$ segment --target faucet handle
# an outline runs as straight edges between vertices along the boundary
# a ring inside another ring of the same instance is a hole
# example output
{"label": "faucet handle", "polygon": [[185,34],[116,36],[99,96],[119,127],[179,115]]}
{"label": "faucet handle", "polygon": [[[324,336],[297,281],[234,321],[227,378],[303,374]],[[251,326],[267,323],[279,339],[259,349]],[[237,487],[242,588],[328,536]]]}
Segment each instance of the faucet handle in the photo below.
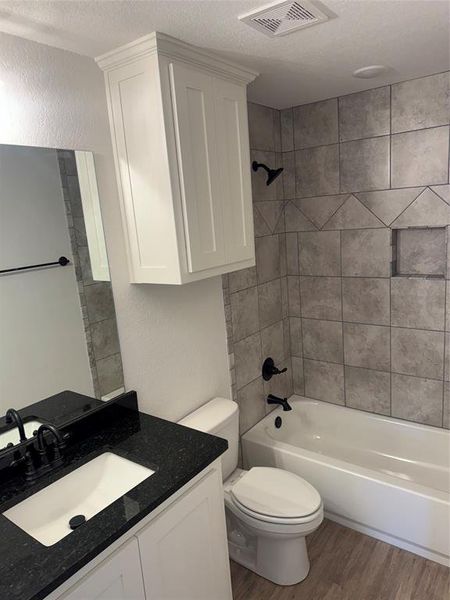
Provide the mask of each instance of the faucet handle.
{"label": "faucet handle", "polygon": [[287,372],[287,367],[280,370],[275,365],[273,358],[269,357],[265,359],[262,368],[262,376],[265,381],[269,381],[273,375],[278,375]]}

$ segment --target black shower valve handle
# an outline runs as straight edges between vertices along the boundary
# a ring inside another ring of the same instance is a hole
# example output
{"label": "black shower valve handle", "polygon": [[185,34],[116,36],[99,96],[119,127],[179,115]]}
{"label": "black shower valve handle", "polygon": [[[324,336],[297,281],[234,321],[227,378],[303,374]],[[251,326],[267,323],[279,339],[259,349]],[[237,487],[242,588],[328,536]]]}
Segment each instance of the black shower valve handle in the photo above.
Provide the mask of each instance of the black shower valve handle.
{"label": "black shower valve handle", "polygon": [[287,367],[280,370],[275,364],[273,358],[269,357],[265,359],[262,368],[262,374],[264,381],[268,381],[275,375],[279,375],[284,373],[287,371]]}

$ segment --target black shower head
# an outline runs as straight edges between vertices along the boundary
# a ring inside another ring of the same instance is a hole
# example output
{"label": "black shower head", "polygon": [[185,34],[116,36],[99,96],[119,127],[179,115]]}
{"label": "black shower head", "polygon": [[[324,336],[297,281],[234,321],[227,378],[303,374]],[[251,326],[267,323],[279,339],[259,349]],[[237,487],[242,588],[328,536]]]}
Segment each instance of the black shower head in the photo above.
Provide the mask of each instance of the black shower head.
{"label": "black shower head", "polygon": [[272,169],[271,169],[264,164],[262,163],[258,163],[257,161],[253,161],[252,166],[253,171],[257,171],[260,167],[264,169],[267,173],[267,178],[266,185],[268,186],[282,173],[283,169],[284,168]]}

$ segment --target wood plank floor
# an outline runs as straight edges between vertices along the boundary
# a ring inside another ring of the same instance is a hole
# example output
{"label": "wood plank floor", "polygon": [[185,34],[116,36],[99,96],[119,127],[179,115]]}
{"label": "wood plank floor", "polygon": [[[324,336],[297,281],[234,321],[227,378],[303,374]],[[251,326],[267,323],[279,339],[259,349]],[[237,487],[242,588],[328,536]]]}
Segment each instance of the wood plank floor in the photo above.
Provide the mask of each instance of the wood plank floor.
{"label": "wood plank floor", "polygon": [[330,521],[325,520],[319,529],[307,539],[311,566],[309,576],[299,584],[287,587],[277,586],[239,565],[231,561],[231,570],[234,600],[450,600],[450,570],[443,566],[354,531]]}

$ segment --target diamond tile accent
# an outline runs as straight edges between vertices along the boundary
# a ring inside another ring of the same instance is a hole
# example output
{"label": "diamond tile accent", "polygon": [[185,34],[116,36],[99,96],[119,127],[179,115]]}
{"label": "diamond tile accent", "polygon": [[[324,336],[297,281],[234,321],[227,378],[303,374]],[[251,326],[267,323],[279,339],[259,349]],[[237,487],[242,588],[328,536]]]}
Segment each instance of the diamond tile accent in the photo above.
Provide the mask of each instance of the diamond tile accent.
{"label": "diamond tile accent", "polygon": [[447,185],[443,184],[445,185],[433,186],[430,188],[445,201],[449,204],[450,204],[450,185]]}
{"label": "diamond tile accent", "polygon": [[266,222],[259,211],[257,205],[255,204],[253,205],[254,227],[254,231],[255,237],[260,237],[265,235],[269,235],[271,232]]}
{"label": "diamond tile accent", "polygon": [[330,218],[342,205],[348,197],[347,193],[342,195],[328,196],[322,196],[295,200],[294,203],[314,224],[317,228],[321,229],[322,227]]}
{"label": "diamond tile accent", "polygon": [[373,214],[354,196],[351,194],[341,207],[328,221],[322,229],[326,230],[349,229],[378,228],[384,227],[384,224]]}
{"label": "diamond tile accent", "polygon": [[286,232],[311,231],[317,230],[312,222],[308,219],[305,216],[292,202],[289,202],[285,210],[285,214]]}
{"label": "diamond tile accent", "polygon": [[258,203],[257,207],[262,217],[263,217],[269,228],[270,232],[274,232],[276,226],[279,220],[282,213],[284,207],[284,203],[280,201],[263,201]]}
{"label": "diamond tile accent", "polygon": [[417,198],[425,188],[416,188],[396,189],[383,191],[363,192],[356,193],[355,196],[383,222],[388,226]]}
{"label": "diamond tile accent", "polygon": [[428,187],[392,224],[393,228],[411,227],[418,226],[441,226],[450,224],[450,206],[432,191]]}

